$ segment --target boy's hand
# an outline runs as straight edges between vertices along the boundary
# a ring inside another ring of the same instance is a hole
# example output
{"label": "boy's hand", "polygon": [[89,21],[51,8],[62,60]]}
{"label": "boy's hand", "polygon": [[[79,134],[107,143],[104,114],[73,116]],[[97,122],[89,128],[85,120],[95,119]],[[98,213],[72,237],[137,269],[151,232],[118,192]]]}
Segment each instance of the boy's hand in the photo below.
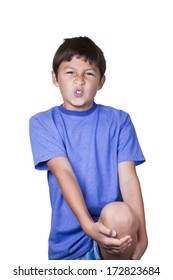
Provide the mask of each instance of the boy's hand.
{"label": "boy's hand", "polygon": [[97,223],[92,223],[92,226],[91,224],[87,233],[90,237],[96,241],[100,246],[108,252],[112,254],[117,254],[121,253],[131,245],[132,239],[130,235],[128,235],[120,239],[116,238],[116,233],[115,231],[108,228],[101,223],[99,222],[95,222]]}

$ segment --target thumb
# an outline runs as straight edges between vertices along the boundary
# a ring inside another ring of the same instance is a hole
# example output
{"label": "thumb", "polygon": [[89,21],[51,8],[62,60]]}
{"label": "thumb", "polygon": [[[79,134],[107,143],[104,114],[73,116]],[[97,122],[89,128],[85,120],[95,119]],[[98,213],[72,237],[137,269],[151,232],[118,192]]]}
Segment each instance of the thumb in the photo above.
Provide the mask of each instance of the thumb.
{"label": "thumb", "polygon": [[100,228],[100,234],[101,232],[104,236],[105,235],[109,237],[113,237],[113,239],[116,235],[116,232],[113,230],[108,228],[104,225],[102,224]]}
{"label": "thumb", "polygon": [[116,237],[116,232],[113,230],[111,230],[111,237]]}

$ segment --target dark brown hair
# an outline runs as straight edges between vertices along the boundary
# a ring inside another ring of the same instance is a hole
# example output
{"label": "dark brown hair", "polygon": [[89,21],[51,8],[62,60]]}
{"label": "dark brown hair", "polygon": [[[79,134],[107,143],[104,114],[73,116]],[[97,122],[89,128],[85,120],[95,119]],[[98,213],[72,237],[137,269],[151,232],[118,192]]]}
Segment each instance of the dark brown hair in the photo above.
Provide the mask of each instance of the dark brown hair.
{"label": "dark brown hair", "polygon": [[54,56],[53,61],[53,70],[57,78],[58,73],[58,69],[60,65],[63,61],[70,61],[75,55],[79,55],[79,57],[85,57],[86,61],[89,61],[89,63],[94,64],[99,68],[101,78],[103,77],[106,70],[106,63],[103,52],[102,51],[90,38],[86,37],[83,37],[79,36],[81,37],[76,37],[72,38],[64,39],[64,41],[57,50]]}

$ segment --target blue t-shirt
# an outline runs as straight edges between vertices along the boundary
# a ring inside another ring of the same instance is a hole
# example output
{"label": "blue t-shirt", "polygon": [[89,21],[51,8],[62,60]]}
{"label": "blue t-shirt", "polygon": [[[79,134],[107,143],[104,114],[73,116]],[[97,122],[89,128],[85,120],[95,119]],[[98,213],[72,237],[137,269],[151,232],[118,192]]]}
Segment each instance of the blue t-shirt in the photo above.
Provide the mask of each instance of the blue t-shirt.
{"label": "blue t-shirt", "polygon": [[86,111],[73,111],[65,109],[63,106],[56,106],[44,112],[41,112],[30,118],[30,136],[35,168],[41,170],[47,170],[51,204],[52,208],[51,228],[49,238],[49,259],[75,259],[88,251],[92,245],[92,240],[83,231],[77,219],[65,201],[62,194],[56,178],[47,167],[46,161],[56,157],[67,157],[71,164],[79,183],[88,209],[94,221],[98,220],[102,208],[107,204],[114,201],[122,201],[122,197],[120,192],[118,178],[118,163],[126,161],[134,161],[136,165],[142,164],[145,160],[139,144],[135,130],[129,115],[125,112],[108,106],[98,105],[94,103],[93,107]]}

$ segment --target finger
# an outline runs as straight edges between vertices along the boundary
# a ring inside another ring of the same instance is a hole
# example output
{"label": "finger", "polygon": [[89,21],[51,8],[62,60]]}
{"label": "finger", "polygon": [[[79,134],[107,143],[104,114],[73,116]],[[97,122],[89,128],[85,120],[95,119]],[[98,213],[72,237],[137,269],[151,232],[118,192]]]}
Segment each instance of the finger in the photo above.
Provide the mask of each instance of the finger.
{"label": "finger", "polygon": [[102,244],[99,244],[106,250],[110,250],[114,253],[116,253],[124,251],[130,246],[132,242],[130,238],[127,242],[126,242],[122,244],[120,240],[116,238],[104,237]]}
{"label": "finger", "polygon": [[132,242],[132,240],[131,236],[125,236],[125,237],[118,239],[119,238],[109,239],[109,245],[113,245],[111,246],[117,248],[123,249],[121,248],[126,248],[128,245],[129,247]]}
{"label": "finger", "polygon": [[124,243],[120,246],[117,248],[115,248],[122,252],[124,251],[132,245],[132,241],[130,239],[128,242]]}
{"label": "finger", "polygon": [[124,251],[129,247],[130,247],[132,243],[132,239],[130,236],[129,239],[124,239],[124,237],[122,241],[122,239],[118,239],[116,238],[112,240],[113,239],[109,239],[109,243],[107,243],[109,249],[111,246],[111,250],[115,252],[120,252]]}
{"label": "finger", "polygon": [[120,254],[126,251],[127,248],[131,246],[131,244],[127,244],[125,245],[124,245],[120,247],[111,247],[110,249],[110,246],[104,246],[104,248],[108,253],[115,254]]}
{"label": "finger", "polygon": [[126,236],[117,240],[119,241],[118,244],[119,242],[119,246],[121,246],[125,245],[125,246],[133,241],[132,240],[132,239],[130,235],[128,235]]}

